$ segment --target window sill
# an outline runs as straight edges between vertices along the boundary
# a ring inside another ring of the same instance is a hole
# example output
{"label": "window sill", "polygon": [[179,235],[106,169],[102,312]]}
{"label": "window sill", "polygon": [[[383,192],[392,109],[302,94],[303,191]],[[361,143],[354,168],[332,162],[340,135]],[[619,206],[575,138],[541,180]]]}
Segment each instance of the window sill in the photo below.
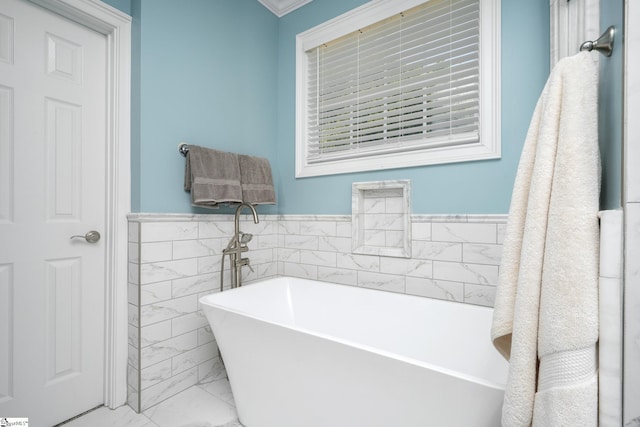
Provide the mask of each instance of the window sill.
{"label": "window sill", "polygon": [[358,172],[420,166],[449,163],[465,162],[478,160],[497,159],[501,158],[500,144],[493,142],[489,144],[476,143],[462,145],[433,148],[407,152],[391,153],[359,158],[355,158],[327,161],[329,162],[308,164],[303,160],[307,156],[297,156],[296,171],[296,178],[300,178]]}

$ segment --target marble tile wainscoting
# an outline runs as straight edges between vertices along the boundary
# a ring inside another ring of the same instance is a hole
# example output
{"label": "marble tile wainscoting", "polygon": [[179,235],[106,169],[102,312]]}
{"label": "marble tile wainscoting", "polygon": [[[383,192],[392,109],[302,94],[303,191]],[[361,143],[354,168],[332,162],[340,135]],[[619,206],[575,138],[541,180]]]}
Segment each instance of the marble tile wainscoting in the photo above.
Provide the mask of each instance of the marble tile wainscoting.
{"label": "marble tile wainscoting", "polygon": [[600,229],[599,312],[598,371],[599,377],[599,427],[620,427],[622,423],[622,317],[623,266],[624,244],[623,210],[609,210],[600,212]]}
{"label": "marble tile wainscoting", "polygon": [[502,241],[506,227],[506,215],[411,215],[411,258],[371,255],[352,253],[352,228],[351,216],[307,216],[284,215],[278,218],[278,274],[428,297],[489,306],[493,305],[502,249]]}
{"label": "marble tile wainscoting", "polygon": [[[128,293],[129,309],[128,404],[137,412],[143,411],[193,385],[225,379],[226,374],[219,358],[215,340],[207,321],[199,308],[198,298],[219,290],[222,252],[234,232],[233,215],[156,215],[134,214],[129,216],[129,244]],[[276,222],[274,217],[262,217],[259,224],[255,224],[246,217],[242,224],[242,231],[254,234],[250,253],[253,272],[244,277],[246,281],[276,275]],[[224,282],[227,288],[230,282],[227,257]]]}
{"label": "marble tile wainscoting", "polygon": [[[493,306],[507,215],[411,215],[411,258],[352,253],[352,217],[348,215],[261,215],[259,224],[254,224],[249,215],[241,215],[240,229],[254,236],[245,255],[250,259],[252,270],[243,269],[243,283],[280,275],[285,275],[488,306]],[[233,215],[131,214],[129,218],[129,332],[128,403],[135,411],[143,411],[193,385],[222,380],[226,375],[218,355],[216,344],[206,319],[198,307],[198,297],[219,291],[222,253],[234,231]],[[224,284],[229,287],[228,257],[225,261]]]}

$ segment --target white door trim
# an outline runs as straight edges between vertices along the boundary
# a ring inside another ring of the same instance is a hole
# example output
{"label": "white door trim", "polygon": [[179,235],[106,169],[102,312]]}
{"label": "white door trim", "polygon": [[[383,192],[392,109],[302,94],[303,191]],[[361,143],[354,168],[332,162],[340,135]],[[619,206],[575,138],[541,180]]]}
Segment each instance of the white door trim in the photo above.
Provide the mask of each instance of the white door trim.
{"label": "white door trim", "polygon": [[104,233],[106,248],[105,270],[106,274],[105,314],[105,377],[104,404],[112,409],[126,403],[127,385],[126,379],[127,353],[127,226],[127,215],[130,210],[131,175],[130,170],[130,91],[131,41],[131,17],[120,11],[98,0],[29,0],[41,6],[104,35],[107,46],[107,110],[106,127],[107,155],[106,228]]}
{"label": "white door trim", "polygon": [[567,56],[571,56],[578,53],[580,45],[585,41],[597,39],[601,35],[599,18],[600,4],[600,0],[580,0],[576,1],[560,0],[550,0],[550,69],[562,58]]}
{"label": "white door trim", "polygon": [[637,343],[640,336],[640,315],[636,307],[640,304],[640,275],[638,271],[638,256],[640,249],[640,175],[637,162],[640,158],[640,124],[636,121],[640,110],[640,60],[637,55],[640,44],[640,6],[636,0],[625,0],[624,25],[624,114],[623,191],[622,196],[623,200],[625,227],[624,292],[623,303],[624,307],[623,350],[623,385],[622,426],[637,426],[640,421],[640,409],[637,402],[640,397],[640,366],[638,362],[640,353]]}

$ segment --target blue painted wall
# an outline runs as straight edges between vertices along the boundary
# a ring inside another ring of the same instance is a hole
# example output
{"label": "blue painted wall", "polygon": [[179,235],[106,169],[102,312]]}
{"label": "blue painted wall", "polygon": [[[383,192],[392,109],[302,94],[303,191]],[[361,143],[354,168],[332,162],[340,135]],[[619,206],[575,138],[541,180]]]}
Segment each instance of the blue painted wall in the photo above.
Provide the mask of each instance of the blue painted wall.
{"label": "blue painted wall", "polygon": [[131,150],[130,154],[131,158],[131,208],[133,212],[140,212],[141,188],[140,190],[141,176],[140,164],[141,160],[141,148],[140,144],[141,126],[141,113],[140,109],[141,103],[140,93],[141,81],[141,59],[142,55],[141,44],[141,2],[138,0],[133,0],[130,7],[132,19],[131,62],[132,71],[131,78]]}
{"label": "blue painted wall", "polygon": [[[532,112],[549,72],[549,8],[547,3],[524,0],[502,0],[502,159],[300,179],[295,179],[294,151],[295,139],[295,38],[296,34],[363,4],[366,0],[316,0],[279,19],[255,0],[131,0],[129,8],[134,18],[132,120],[132,205],[135,212],[218,212],[191,208],[188,194],[182,190],[184,159],[177,154],[177,143],[182,140],[219,149],[263,156],[271,160],[277,190],[278,206],[260,206],[260,212],[290,214],[349,214],[351,210],[351,182],[399,179],[412,179],[414,213],[507,213],[518,161]],[[112,5],[126,8],[127,0],[108,0]]]}
{"label": "blue painted wall", "polygon": [[108,4],[130,15],[132,15],[131,6],[132,6],[131,1],[132,0],[101,0]]}
{"label": "blue painted wall", "polygon": [[[133,0],[131,9],[134,13],[133,52],[139,56],[133,60],[132,117],[132,210],[146,212],[164,212],[229,213],[230,209],[210,210],[191,207],[189,194],[183,190],[184,165],[185,159],[178,154],[177,147],[180,140],[226,151],[267,157],[276,166],[276,120],[277,38],[278,18],[255,0]],[[261,206],[262,213],[275,213],[278,206]]]}
{"label": "blue painted wall", "polygon": [[610,0],[601,2],[600,19],[600,26],[603,31],[611,25],[615,26],[617,30],[612,57],[601,57],[600,64],[599,104],[598,118],[600,150],[603,171],[601,193],[601,208],[606,209],[616,209],[621,207],[622,193],[622,157],[623,135],[623,75],[624,71],[623,58],[623,40],[624,4],[623,0]]}
{"label": "blue painted wall", "polygon": [[294,149],[295,135],[295,35],[366,2],[362,0],[317,0],[280,19],[279,50],[278,157],[281,181],[279,206],[282,213],[319,214],[349,214],[351,210],[351,183],[361,181],[403,179],[411,179],[413,213],[507,213],[517,164],[532,112],[549,72],[549,5],[544,2],[520,0],[502,1],[502,158],[498,160],[471,162],[319,177],[295,179]]}

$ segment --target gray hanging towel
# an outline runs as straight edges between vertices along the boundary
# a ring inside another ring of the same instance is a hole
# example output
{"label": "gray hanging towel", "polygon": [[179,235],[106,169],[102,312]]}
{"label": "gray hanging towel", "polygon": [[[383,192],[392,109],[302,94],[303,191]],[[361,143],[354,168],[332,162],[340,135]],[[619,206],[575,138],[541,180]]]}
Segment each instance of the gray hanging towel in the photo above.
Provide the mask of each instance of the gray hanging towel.
{"label": "gray hanging towel", "polygon": [[244,155],[238,155],[238,159],[240,167],[240,178],[242,190],[242,198],[244,202],[252,204],[276,204],[276,199],[273,181],[271,167],[268,159],[259,157]]}
{"label": "gray hanging towel", "polygon": [[187,154],[186,159],[184,189],[191,192],[192,205],[196,206],[214,208],[220,203],[238,203],[242,201],[242,189],[240,181],[240,171],[238,158],[236,154],[216,150],[198,146],[191,145]]}

